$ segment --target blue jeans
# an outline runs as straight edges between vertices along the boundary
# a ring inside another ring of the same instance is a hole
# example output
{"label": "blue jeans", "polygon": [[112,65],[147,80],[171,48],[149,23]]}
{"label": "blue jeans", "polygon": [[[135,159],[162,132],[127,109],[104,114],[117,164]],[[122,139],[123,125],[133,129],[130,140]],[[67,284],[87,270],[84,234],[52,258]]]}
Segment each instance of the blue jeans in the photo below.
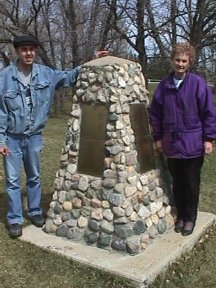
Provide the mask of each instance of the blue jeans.
{"label": "blue jeans", "polygon": [[24,221],[23,216],[23,212],[21,194],[21,178],[22,164],[24,164],[25,174],[26,172],[26,188],[28,204],[28,216],[31,217],[35,215],[42,214],[42,210],[40,206],[41,196],[40,171],[40,155],[42,148],[42,136],[40,133],[39,135],[25,136],[7,136],[6,144],[9,150],[9,155],[4,156],[4,166],[6,178],[6,191],[8,196],[9,204],[7,216],[8,225],[17,223],[22,224]]}

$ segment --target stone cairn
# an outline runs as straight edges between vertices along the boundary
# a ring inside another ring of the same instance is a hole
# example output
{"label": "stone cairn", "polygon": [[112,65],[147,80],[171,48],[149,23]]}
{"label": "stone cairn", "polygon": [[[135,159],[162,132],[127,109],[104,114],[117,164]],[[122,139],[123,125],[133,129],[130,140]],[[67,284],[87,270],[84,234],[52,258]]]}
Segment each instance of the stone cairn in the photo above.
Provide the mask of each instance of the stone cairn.
{"label": "stone cairn", "polygon": [[[93,60],[82,66],[76,86],[76,92],[73,98],[71,117],[68,122],[65,145],[62,151],[60,167],[56,174],[55,189],[48,213],[44,229],[48,233],[52,233],[73,241],[105,249],[126,252],[130,254],[137,254],[147,247],[157,237],[168,230],[173,224],[169,200],[160,186],[160,170],[156,168],[141,175],[137,170],[137,155],[134,132],[131,127],[130,118],[130,105],[140,103],[148,105],[147,92],[140,65],[131,61],[111,56]],[[104,167],[102,178],[78,173],[78,165],[82,112],[81,103],[99,104],[108,105],[108,121],[106,128],[105,150],[109,152],[109,156],[104,156]]]}

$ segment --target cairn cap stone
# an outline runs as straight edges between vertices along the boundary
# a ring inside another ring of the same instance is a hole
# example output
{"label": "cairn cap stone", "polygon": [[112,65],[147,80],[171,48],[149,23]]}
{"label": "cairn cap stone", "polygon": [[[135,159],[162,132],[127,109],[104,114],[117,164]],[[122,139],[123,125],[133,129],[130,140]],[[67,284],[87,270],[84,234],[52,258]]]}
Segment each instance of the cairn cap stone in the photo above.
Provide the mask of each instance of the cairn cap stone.
{"label": "cairn cap stone", "polygon": [[39,43],[37,39],[34,37],[30,35],[21,35],[23,36],[18,36],[14,38],[13,42],[14,48],[17,48],[21,46],[28,45],[32,45],[36,47],[37,47]]}

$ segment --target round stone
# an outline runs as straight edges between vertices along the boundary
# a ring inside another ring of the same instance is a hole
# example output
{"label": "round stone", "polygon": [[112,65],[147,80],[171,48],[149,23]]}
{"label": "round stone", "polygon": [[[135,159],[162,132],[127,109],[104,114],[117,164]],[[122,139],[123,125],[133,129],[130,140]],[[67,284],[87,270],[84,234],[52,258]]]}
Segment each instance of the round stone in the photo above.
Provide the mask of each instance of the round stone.
{"label": "round stone", "polygon": [[82,203],[81,199],[77,198],[75,198],[72,200],[72,204],[74,208],[81,208],[82,204]]}
{"label": "round stone", "polygon": [[112,169],[106,169],[104,172],[104,178],[115,179],[116,179],[116,172],[111,170]]}
{"label": "round stone", "polygon": [[104,233],[101,233],[100,237],[99,238],[97,243],[98,245],[98,247],[102,248],[108,246],[109,246],[111,240],[111,236]]}
{"label": "round stone", "polygon": [[168,228],[171,228],[174,224],[174,219],[172,215],[171,214],[167,214],[165,218],[167,225]]}
{"label": "round stone", "polygon": [[140,249],[140,243],[139,239],[133,239],[131,240],[127,240],[126,244],[127,252],[130,254],[134,255],[139,253]]}
{"label": "round stone", "polygon": [[164,218],[166,214],[165,212],[165,208],[163,206],[157,213],[158,217],[160,218]]}
{"label": "round stone", "polygon": [[45,225],[45,229],[44,227],[45,231],[45,232],[50,233],[55,233],[57,228],[57,227],[58,226],[54,225],[53,220],[47,219]]}
{"label": "round stone", "polygon": [[61,204],[65,202],[66,198],[66,193],[67,195],[66,191],[60,191],[59,194],[59,200],[58,198],[59,202],[60,204],[61,202]]}
{"label": "round stone", "polygon": [[120,217],[124,216],[125,212],[125,210],[123,208],[119,207],[113,207],[113,209],[112,210],[115,216]]}
{"label": "round stone", "polygon": [[65,222],[71,219],[71,214],[68,212],[63,212],[62,214],[62,218],[63,222]]}
{"label": "round stone", "polygon": [[122,183],[117,183],[114,188],[114,191],[119,194],[122,194],[124,190],[124,184]]}
{"label": "round stone", "polygon": [[150,191],[149,196],[150,201],[155,202],[157,199],[156,195],[156,191],[154,190],[152,191]]}
{"label": "round stone", "polygon": [[63,225],[58,226],[56,230],[56,235],[59,236],[63,237],[67,237],[67,234],[69,229],[67,225],[65,224],[61,224]]}
{"label": "round stone", "polygon": [[136,193],[137,191],[137,187],[131,186],[127,186],[125,189],[125,196],[126,198],[130,197]]}
{"label": "round stone", "polygon": [[140,181],[143,186],[147,184],[148,182],[148,176],[147,175],[143,175],[140,177]]}
{"label": "round stone", "polygon": [[144,243],[148,244],[150,240],[149,235],[147,234],[143,234],[145,235],[142,235],[140,240],[141,240],[142,243]]}
{"label": "round stone", "polygon": [[54,224],[58,226],[62,224],[62,220],[60,216],[60,215],[54,219],[53,222]]}
{"label": "round stone", "polygon": [[68,231],[67,237],[68,239],[72,239],[76,241],[80,241],[79,242],[83,240],[83,229],[79,229],[78,227],[73,227],[75,228],[70,228]]}
{"label": "round stone", "polygon": [[[136,206],[136,205],[139,206],[138,201],[137,197],[136,196],[132,196],[134,197],[131,197],[131,202],[132,206]],[[138,204],[138,205],[137,205],[137,204]]]}
{"label": "round stone", "polygon": [[94,198],[96,193],[95,190],[94,190],[90,188],[88,188],[88,189],[85,193],[85,194],[89,199]]}
{"label": "round stone", "polygon": [[151,212],[144,206],[140,206],[140,208],[138,212],[138,215],[143,219],[144,219],[150,216]]}
{"label": "round stone", "polygon": [[103,205],[102,204],[100,200],[96,198],[93,198],[93,200],[92,198],[90,202],[92,207],[99,208]]}
{"label": "round stone", "polygon": [[89,182],[88,177],[84,176],[82,176],[81,178],[80,176],[79,182],[78,189],[82,191],[86,191],[87,190],[89,186]]}
{"label": "round stone", "polygon": [[126,181],[127,175],[128,175],[126,171],[119,171],[117,174],[117,176],[118,182],[123,183]]}
{"label": "round stone", "polygon": [[91,200],[89,198],[85,197],[83,197],[82,200],[82,206],[90,206]]}
{"label": "round stone", "polygon": [[136,212],[134,211],[133,211],[130,217],[130,220],[134,222],[139,220],[140,218]]}
{"label": "round stone", "polygon": [[134,225],[133,230],[134,230],[134,234],[137,235],[139,235],[143,233],[143,231],[144,233],[146,229],[146,225],[141,221],[137,221]]}
{"label": "round stone", "polygon": [[150,191],[152,191],[156,189],[156,186],[154,182],[152,182],[148,184],[148,187]]}
{"label": "round stone", "polygon": [[103,187],[109,189],[113,188],[116,182],[116,180],[115,179],[105,178],[104,180],[103,178],[102,185]]}
{"label": "round stone", "polygon": [[111,243],[111,247],[115,250],[120,251],[126,251],[126,241],[123,239],[114,239]]}
{"label": "round stone", "polygon": [[170,214],[171,212],[171,206],[170,205],[165,208],[165,212],[166,214]]}
{"label": "round stone", "polygon": [[157,187],[156,190],[157,196],[159,197],[163,196],[163,189],[159,187]]}
{"label": "round stone", "polygon": [[82,216],[81,215],[77,222],[78,226],[81,228],[83,228],[87,226],[88,224],[88,219]]}
{"label": "round stone", "polygon": [[100,189],[101,187],[101,180],[95,180],[93,181],[92,181],[90,185],[91,187],[92,188],[96,190]]}
{"label": "round stone", "polygon": [[122,198],[120,194],[114,193],[110,195],[109,199],[110,203],[114,206],[120,206]]}
{"label": "round stone", "polygon": [[67,170],[70,174],[74,174],[76,172],[77,166],[74,164],[70,163],[69,165],[68,163]]}
{"label": "round stone", "polygon": [[118,119],[118,115],[115,113],[111,113],[109,116],[109,120],[112,121],[117,121]]}
{"label": "round stone", "polygon": [[114,219],[114,224],[127,224],[129,222],[128,218],[123,216],[124,217],[121,217]]}
{"label": "round stone", "polygon": [[153,225],[149,228],[148,229],[148,233],[149,237],[153,239],[156,238],[157,234],[158,236],[158,231],[154,225]]}
{"label": "round stone", "polygon": [[157,214],[152,215],[150,216],[151,220],[154,225],[157,225],[159,221],[159,216],[158,218]]}
{"label": "round stone", "polygon": [[165,232],[167,228],[167,224],[165,220],[159,220],[157,227],[158,232],[161,234]]}
{"label": "round stone", "polygon": [[91,233],[86,233],[84,236],[85,240],[87,244],[93,244],[97,242],[99,235],[95,233],[89,232]]}
{"label": "round stone", "polygon": [[111,209],[106,209],[103,211],[103,215],[104,219],[106,219],[108,221],[112,221],[114,217],[113,213],[112,213]]}
{"label": "round stone", "polygon": [[104,222],[103,220],[100,226],[103,232],[107,233],[108,234],[112,234],[114,231],[114,226],[110,223],[108,221],[104,220]]}
{"label": "round stone", "polygon": [[102,209],[100,208],[94,208],[91,213],[91,219],[94,219],[99,221],[103,219]]}
{"label": "round stone", "polygon": [[128,217],[131,216],[134,211],[132,206],[128,206],[125,211],[125,215]]}
{"label": "round stone", "polygon": [[90,230],[97,231],[101,230],[100,229],[100,223],[97,221],[92,219],[89,221],[89,225],[88,225]]}
{"label": "round stone", "polygon": [[132,227],[128,225],[115,225],[115,231],[116,235],[120,238],[124,238],[124,239],[134,234]]}
{"label": "round stone", "polygon": [[[80,216],[80,211],[77,209],[73,209],[71,213],[71,214],[74,219],[78,219]],[[84,216],[84,215],[83,214],[83,216]]]}
{"label": "round stone", "polygon": [[157,203],[153,202],[154,203],[150,203],[150,208],[151,214],[155,214],[158,210],[158,208]]}
{"label": "round stone", "polygon": [[66,211],[71,211],[72,209],[72,203],[68,201],[65,201],[63,204],[63,209]]}
{"label": "round stone", "polygon": [[102,206],[105,210],[106,209],[110,208],[110,203],[107,201],[103,200],[102,202]]}
{"label": "round stone", "polygon": [[153,224],[150,217],[149,216],[146,220],[145,218],[145,223],[147,227],[148,228],[152,226]]}
{"label": "round stone", "polygon": [[77,220],[73,219],[71,219],[65,222],[65,224],[69,227],[76,227],[77,225]]}

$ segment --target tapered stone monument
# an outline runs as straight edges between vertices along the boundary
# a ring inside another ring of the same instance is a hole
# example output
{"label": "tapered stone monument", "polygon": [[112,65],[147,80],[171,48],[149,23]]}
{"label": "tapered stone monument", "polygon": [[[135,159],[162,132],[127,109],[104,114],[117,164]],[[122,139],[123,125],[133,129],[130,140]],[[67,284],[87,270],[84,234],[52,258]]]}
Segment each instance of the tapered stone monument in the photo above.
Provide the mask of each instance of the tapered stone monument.
{"label": "tapered stone monument", "polygon": [[68,122],[68,129],[66,135],[65,145],[62,151],[60,166],[56,174],[55,189],[44,229],[48,233],[54,233],[59,236],[87,245],[91,245],[112,251],[116,250],[133,254],[139,253],[154,241],[154,238],[158,237],[173,225],[169,200],[160,185],[160,170],[156,169],[152,138],[150,133],[147,110],[149,101],[144,79],[139,64],[128,60],[115,57],[109,56],[91,61],[82,66],[76,86],[76,92],[73,98],[71,117]]}

